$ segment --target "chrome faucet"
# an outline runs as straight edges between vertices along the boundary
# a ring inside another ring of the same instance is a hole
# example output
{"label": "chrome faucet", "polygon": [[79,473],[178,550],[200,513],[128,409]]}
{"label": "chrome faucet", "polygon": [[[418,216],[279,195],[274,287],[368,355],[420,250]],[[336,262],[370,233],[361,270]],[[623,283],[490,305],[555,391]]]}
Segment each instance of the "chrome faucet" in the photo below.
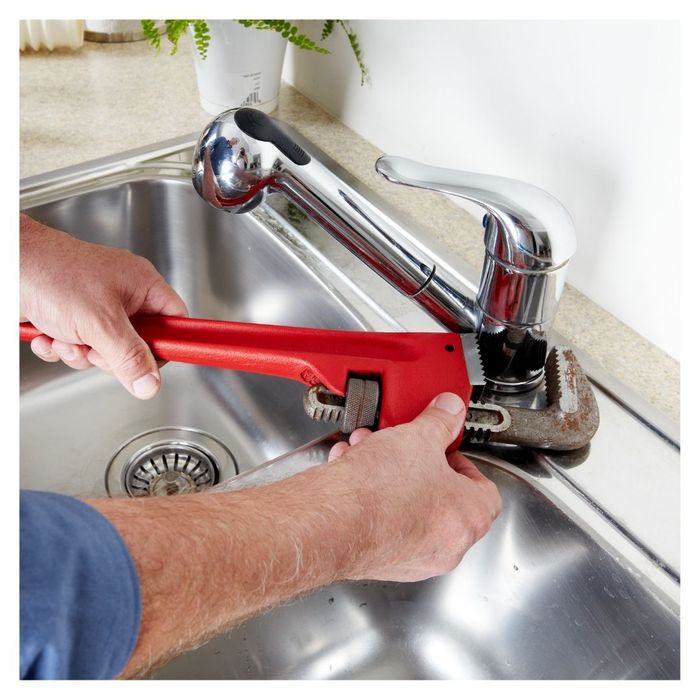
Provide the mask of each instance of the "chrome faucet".
{"label": "chrome faucet", "polygon": [[473,201],[488,211],[484,219],[485,259],[476,301],[469,299],[448,271],[441,269],[418,244],[409,230],[374,206],[360,191],[344,182],[319,160],[311,157],[284,129],[283,125],[257,110],[245,108],[223,112],[205,128],[194,151],[193,182],[198,193],[213,206],[237,213],[248,212],[262,202],[268,190],[282,193],[402,293],[410,297],[450,331],[476,332],[490,389],[514,394],[532,388],[542,380],[547,352],[547,333],[552,323],[564,285],[566,265],[576,249],[572,217],[556,199],[537,187],[507,178],[436,168],[398,157],[382,156],[376,163],[377,172],[396,183],[439,191]]}

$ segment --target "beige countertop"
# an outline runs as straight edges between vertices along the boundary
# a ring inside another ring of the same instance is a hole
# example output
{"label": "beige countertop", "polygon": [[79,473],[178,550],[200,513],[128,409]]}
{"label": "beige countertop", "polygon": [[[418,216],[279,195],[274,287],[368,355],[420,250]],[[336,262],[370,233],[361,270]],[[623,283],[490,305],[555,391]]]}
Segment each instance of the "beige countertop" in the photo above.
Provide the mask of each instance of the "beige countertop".
{"label": "beige countertop", "polygon": [[[198,131],[212,118],[200,108],[193,64],[186,41],[174,57],[164,50],[159,56],[144,42],[108,45],[88,42],[77,52],[23,53],[20,62],[20,176],[26,177]],[[373,164],[381,152],[288,85],[283,85],[277,116],[295,128],[365,184],[479,270],[483,259],[482,230],[477,220],[440,194],[393,186],[376,176]],[[680,412],[680,364],[567,284],[554,327],[573,344],[584,351],[677,424]]]}

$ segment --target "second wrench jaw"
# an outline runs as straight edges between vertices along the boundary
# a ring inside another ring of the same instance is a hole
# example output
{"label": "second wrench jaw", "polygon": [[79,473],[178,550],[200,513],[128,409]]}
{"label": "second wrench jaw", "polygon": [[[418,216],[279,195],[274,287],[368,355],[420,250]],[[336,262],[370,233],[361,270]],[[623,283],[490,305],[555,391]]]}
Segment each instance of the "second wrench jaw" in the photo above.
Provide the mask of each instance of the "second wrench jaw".
{"label": "second wrench jaw", "polygon": [[[507,431],[511,425],[511,415],[505,408],[492,403],[470,402],[467,411],[465,426],[465,440],[474,443],[485,443],[491,441],[494,434]],[[498,442],[497,435],[492,441]]]}
{"label": "second wrench jaw", "polygon": [[303,404],[305,412],[311,419],[320,422],[326,422],[335,423],[340,422],[345,411],[343,397],[338,396],[329,392],[323,384],[317,384],[308,388],[303,397]]}

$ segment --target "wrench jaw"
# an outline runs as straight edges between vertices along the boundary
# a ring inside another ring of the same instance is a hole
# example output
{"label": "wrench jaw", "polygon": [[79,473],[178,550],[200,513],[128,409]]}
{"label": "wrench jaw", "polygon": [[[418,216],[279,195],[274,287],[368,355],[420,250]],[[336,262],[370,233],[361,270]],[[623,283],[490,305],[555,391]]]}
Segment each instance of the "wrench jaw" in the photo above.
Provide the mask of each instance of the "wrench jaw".
{"label": "wrench jaw", "polygon": [[587,445],[593,437],[599,425],[599,412],[593,391],[571,348],[555,345],[548,354],[545,366],[545,385],[547,406],[541,409],[500,406],[492,403],[470,403],[465,426],[465,441],[478,444],[491,443],[507,444],[563,451],[578,450]]}
{"label": "wrench jaw", "polygon": [[358,428],[365,427],[373,429],[377,427],[380,401],[380,384],[375,380],[352,377],[348,379],[345,398],[329,392],[324,385],[318,384],[309,388],[306,392],[303,400],[304,410],[310,418],[320,422],[339,423],[340,433],[349,434]]}

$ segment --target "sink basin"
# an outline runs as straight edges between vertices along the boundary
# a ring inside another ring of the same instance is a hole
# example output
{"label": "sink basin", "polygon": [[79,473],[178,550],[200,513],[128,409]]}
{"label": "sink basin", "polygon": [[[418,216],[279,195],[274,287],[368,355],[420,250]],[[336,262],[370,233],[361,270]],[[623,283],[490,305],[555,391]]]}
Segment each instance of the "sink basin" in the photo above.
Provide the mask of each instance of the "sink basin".
{"label": "sink basin", "polygon": [[[504,511],[486,537],[470,550],[459,567],[451,574],[419,583],[361,582],[335,584],[256,618],[155,670],[153,678],[321,679],[326,678],[389,679],[680,678],[680,635],[677,521],[671,516],[677,497],[678,445],[657,425],[599,380],[596,391],[601,409],[601,429],[590,448],[572,456],[512,448],[482,448],[468,453],[501,491]],[[209,208],[195,195],[186,174],[193,141],[186,139],[22,182],[22,205],[31,215],[87,241],[128,248],[149,258],[186,301],[193,316],[343,329],[434,330],[433,321],[349,256],[307,221],[295,221],[285,202],[274,197],[254,213],[234,216]],[[138,481],[138,465],[167,443],[207,464],[205,479],[221,488],[240,488],[324,461],[330,446],[329,427],[308,419],[302,409],[303,385],[283,379],[170,363],[163,368],[163,386],[158,398],[144,403],[132,398],[112,379],[94,370],[80,372],[41,362],[25,346],[21,348],[21,486],[75,495],[124,497]],[[672,492],[658,506],[665,526],[650,522],[647,498],[654,496],[655,478]],[[621,439],[651,456],[645,461],[619,446]],[[625,493],[603,488],[611,482],[629,484]]]}

